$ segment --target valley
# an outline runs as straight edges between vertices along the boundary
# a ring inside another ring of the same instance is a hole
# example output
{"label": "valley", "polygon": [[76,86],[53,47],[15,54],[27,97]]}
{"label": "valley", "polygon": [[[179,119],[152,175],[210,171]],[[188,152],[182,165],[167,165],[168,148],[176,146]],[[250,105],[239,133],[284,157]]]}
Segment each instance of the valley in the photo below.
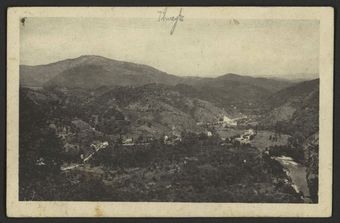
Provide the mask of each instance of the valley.
{"label": "valley", "polygon": [[96,56],[83,56],[48,65],[30,66],[21,66],[20,109],[20,187],[19,196],[21,200],[151,201],[204,202],[253,202],[288,203],[317,202],[318,168],[318,155],[319,79],[297,83],[283,80],[228,74],[215,78],[189,78],[172,75],[148,66],[118,61]]}

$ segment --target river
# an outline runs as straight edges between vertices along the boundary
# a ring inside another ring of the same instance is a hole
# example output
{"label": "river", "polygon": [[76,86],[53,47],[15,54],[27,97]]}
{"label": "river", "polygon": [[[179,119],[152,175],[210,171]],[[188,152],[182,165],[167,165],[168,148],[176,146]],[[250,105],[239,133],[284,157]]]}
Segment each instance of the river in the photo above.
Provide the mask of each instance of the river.
{"label": "river", "polygon": [[309,189],[306,177],[306,167],[296,162],[290,157],[285,156],[281,156],[279,157],[275,157],[275,161],[276,160],[281,163],[282,166],[284,167],[292,181],[294,189],[297,191],[301,191],[302,192],[304,196],[304,201],[307,203],[311,203]]}

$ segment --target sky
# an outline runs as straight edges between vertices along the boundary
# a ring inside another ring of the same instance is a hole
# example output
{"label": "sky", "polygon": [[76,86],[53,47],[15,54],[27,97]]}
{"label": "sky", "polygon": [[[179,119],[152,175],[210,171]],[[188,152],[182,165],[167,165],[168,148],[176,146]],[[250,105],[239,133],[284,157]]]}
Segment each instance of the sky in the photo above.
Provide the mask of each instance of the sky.
{"label": "sky", "polygon": [[[117,18],[67,18],[29,17],[25,19],[25,23],[20,25],[20,64],[35,65],[46,64],[83,55],[98,55],[113,59],[149,65],[168,73],[183,76],[202,76],[213,77],[229,73],[254,76],[272,76],[280,78],[290,77],[296,75],[300,78],[313,78],[318,76],[319,62],[319,21],[313,20],[234,20],[219,18],[193,18],[187,17],[183,11],[183,21],[178,21],[173,34],[169,35],[173,25],[172,21],[160,21],[157,12],[154,18],[131,18],[127,17]],[[176,16],[178,11],[168,11],[167,16]]]}

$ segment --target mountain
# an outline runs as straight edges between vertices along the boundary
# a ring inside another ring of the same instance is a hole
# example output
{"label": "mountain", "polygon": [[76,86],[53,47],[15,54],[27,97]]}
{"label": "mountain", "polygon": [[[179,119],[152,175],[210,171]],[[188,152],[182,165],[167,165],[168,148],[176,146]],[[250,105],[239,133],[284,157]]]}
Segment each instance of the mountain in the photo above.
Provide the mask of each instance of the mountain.
{"label": "mountain", "polygon": [[235,109],[247,113],[249,109],[251,113],[255,110],[258,110],[259,105],[262,103],[263,99],[268,98],[274,92],[291,85],[292,83],[288,81],[274,80],[263,78],[258,78],[233,74],[227,74],[214,78],[208,78],[194,79],[189,82],[184,82],[188,85],[192,85],[192,87],[182,86],[182,91],[185,91],[193,97],[197,97],[212,102],[217,105],[226,109]]}
{"label": "mountain", "polygon": [[319,79],[313,79],[315,80],[306,81],[295,84],[287,88],[281,90],[270,96],[266,101],[266,105],[272,107],[277,107],[284,104],[285,103],[289,102],[289,101],[296,104],[300,102],[302,100],[297,100],[306,97],[313,92],[318,91],[319,87]]}
{"label": "mountain", "polygon": [[279,122],[285,123],[292,128],[292,131],[299,132],[306,137],[318,131],[319,121],[319,79],[314,79],[316,80],[306,81],[284,89],[273,94],[266,100],[262,106],[268,111],[264,116],[264,119],[262,120],[262,124],[267,125],[274,125]]}
{"label": "mountain", "polygon": [[[271,92],[277,91],[290,85],[291,82],[284,80],[277,80],[265,78],[258,78],[233,74],[228,74],[215,78],[193,77],[181,77],[169,74],[146,65],[138,64],[110,59],[101,56],[85,55],[77,58],[64,60],[50,64],[33,66],[21,65],[20,68],[21,85],[31,87],[51,86],[70,87],[74,85],[74,87],[99,87],[102,85],[130,86],[142,85],[150,83],[160,83],[168,85],[185,84],[193,86],[212,86],[216,88],[221,87],[225,87],[225,83],[240,83],[257,87],[262,88]],[[94,81],[90,84],[85,81]],[[84,78],[87,80],[82,80]]]}
{"label": "mountain", "polygon": [[255,87],[262,88],[270,92],[275,92],[279,90],[283,89],[291,85],[292,84],[290,81],[286,80],[272,79],[260,77],[254,77],[229,73],[212,79],[206,79],[201,81],[200,85],[209,85],[217,87],[222,87],[227,83],[240,83],[248,85]]}
{"label": "mountain", "polygon": [[[21,86],[39,87],[44,85],[49,86],[61,86],[76,87],[85,84],[83,87],[100,87],[98,84],[113,85],[141,85],[149,83],[162,83],[172,85],[178,83],[180,78],[176,76],[165,73],[149,66],[110,59],[100,56],[86,55],[73,59],[69,59],[45,65],[30,66],[24,65],[20,66]],[[94,81],[94,83],[90,84],[82,80],[85,76],[88,81]]]}

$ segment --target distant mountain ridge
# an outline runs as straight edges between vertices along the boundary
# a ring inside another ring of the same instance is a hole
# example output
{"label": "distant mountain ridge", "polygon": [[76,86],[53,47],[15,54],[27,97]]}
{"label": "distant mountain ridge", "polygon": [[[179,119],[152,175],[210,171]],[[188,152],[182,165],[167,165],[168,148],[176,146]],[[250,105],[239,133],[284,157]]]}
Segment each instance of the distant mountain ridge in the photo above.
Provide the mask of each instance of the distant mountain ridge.
{"label": "distant mountain ridge", "polygon": [[[227,74],[215,78],[195,77],[182,77],[166,73],[150,66],[128,62],[120,61],[107,58],[101,56],[89,55],[85,55],[77,58],[64,60],[49,64],[32,66],[24,65],[20,65],[20,82],[21,86],[34,87],[51,86],[70,87],[96,88],[102,85],[113,86],[124,86],[129,85],[134,86],[138,86],[151,83],[159,83],[168,85],[185,84],[195,86],[220,85],[221,82],[231,81],[243,83],[260,87],[270,91],[276,91],[288,86],[291,82],[284,80],[277,80],[266,78],[259,78],[248,76],[243,76],[235,74]],[[85,83],[86,80],[93,83]]]}
{"label": "distant mountain ridge", "polygon": [[71,89],[78,88],[93,90],[104,86],[108,87],[131,86],[136,87],[148,84],[160,84],[170,86],[176,86],[177,90],[189,97],[208,101],[219,107],[226,109],[238,109],[242,112],[253,111],[258,108],[263,101],[274,93],[295,84],[291,81],[248,76],[244,76],[230,73],[214,78],[204,77],[183,77],[170,74],[146,65],[114,60],[100,56],[87,55],[65,60],[45,65],[32,66],[20,65],[20,84],[24,87],[58,87]]}
{"label": "distant mountain ridge", "polygon": [[271,92],[274,92],[278,90],[278,89],[282,89],[287,87],[291,85],[291,82],[287,80],[283,80],[273,79],[261,77],[255,77],[242,75],[232,74],[234,73],[230,73],[217,77],[210,80],[211,84],[215,84],[213,85],[217,86],[229,81],[240,82],[246,83],[253,86],[263,88]]}

